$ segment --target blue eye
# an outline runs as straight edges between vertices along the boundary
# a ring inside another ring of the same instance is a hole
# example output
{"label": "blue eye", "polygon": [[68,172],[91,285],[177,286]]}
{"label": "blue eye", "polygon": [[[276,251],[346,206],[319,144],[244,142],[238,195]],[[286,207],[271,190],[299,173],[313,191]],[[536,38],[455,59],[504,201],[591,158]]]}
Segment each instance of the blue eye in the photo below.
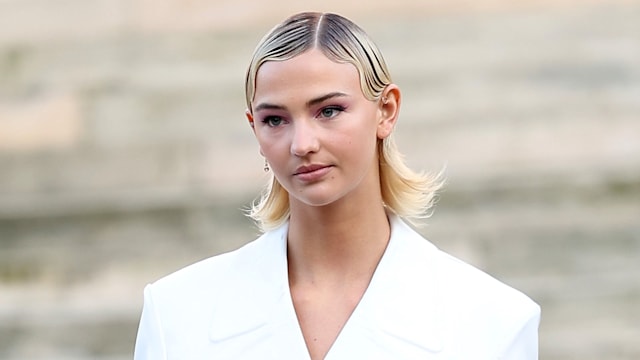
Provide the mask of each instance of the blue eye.
{"label": "blue eye", "polygon": [[276,116],[267,116],[261,121],[271,127],[276,127],[282,124],[283,120],[282,117]]}
{"label": "blue eye", "polygon": [[340,106],[330,106],[323,108],[320,112],[320,116],[324,118],[332,118],[336,116],[341,112],[344,111],[344,108]]}

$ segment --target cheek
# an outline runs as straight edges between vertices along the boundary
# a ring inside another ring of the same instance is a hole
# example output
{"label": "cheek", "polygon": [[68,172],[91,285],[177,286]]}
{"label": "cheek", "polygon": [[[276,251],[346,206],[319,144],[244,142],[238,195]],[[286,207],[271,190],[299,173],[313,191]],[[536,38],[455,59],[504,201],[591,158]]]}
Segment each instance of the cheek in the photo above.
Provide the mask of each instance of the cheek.
{"label": "cheek", "polygon": [[263,156],[269,158],[270,161],[277,153],[277,151],[273,143],[268,141],[258,141],[261,152]]}
{"label": "cheek", "polygon": [[289,153],[289,150],[285,139],[280,135],[276,136],[273,134],[268,133],[268,131],[256,131],[256,137],[260,150],[261,155],[267,158],[268,162],[274,163],[278,162],[278,159],[281,159]]}
{"label": "cheek", "polygon": [[344,156],[351,159],[354,161],[360,161],[365,158],[369,158],[367,155],[375,152],[377,148],[377,138],[375,129],[365,128],[360,127],[358,128],[343,134],[343,136],[334,136],[330,139],[333,148],[341,149]]}

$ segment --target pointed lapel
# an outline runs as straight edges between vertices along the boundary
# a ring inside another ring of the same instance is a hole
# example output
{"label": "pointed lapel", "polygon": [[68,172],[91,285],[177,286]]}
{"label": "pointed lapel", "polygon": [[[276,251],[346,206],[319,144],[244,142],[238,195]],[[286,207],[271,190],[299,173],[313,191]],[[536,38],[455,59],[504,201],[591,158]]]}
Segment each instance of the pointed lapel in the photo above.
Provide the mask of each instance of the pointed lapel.
{"label": "pointed lapel", "polygon": [[214,342],[222,342],[266,328],[270,325],[274,325],[274,315],[283,302],[287,287],[286,252],[286,244],[287,224],[277,229],[264,234],[253,242],[238,250],[225,283],[215,305],[215,310],[210,328],[210,339]]}
{"label": "pointed lapel", "polygon": [[366,293],[332,348],[327,359],[340,359],[346,354],[374,359],[381,359],[400,354],[400,358],[428,358],[444,349],[442,333],[444,329],[441,317],[442,302],[439,293],[439,275],[435,264],[437,248],[412,229],[394,214],[389,214],[391,233],[389,244],[378,266]]}
{"label": "pointed lapel", "polygon": [[226,292],[220,293],[220,300],[216,302],[210,328],[209,337],[215,349],[216,358],[240,359],[291,360],[303,360],[309,358],[304,339],[300,330],[291,299],[288,282],[286,247],[288,223],[281,227],[265,234],[253,242],[238,250],[224,286]]}
{"label": "pointed lapel", "polygon": [[380,278],[380,286],[384,290],[376,307],[382,311],[376,311],[376,318],[383,332],[399,341],[419,347],[430,352],[440,352],[443,347],[441,336],[443,332],[441,315],[443,306],[440,288],[440,277],[438,272],[436,247],[425,239],[401,220],[398,216],[392,215],[390,220],[393,231],[390,243],[392,247],[385,267],[384,278]]}

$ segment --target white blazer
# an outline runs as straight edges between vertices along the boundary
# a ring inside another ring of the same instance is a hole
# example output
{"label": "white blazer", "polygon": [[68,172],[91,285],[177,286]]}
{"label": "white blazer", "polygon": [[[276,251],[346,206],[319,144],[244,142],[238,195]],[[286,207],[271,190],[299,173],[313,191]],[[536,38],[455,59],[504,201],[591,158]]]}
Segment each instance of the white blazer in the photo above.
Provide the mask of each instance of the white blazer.
{"label": "white blazer", "polygon": [[[538,359],[539,306],[522,293],[507,286],[481,271],[446,254],[424,239],[395,215],[390,215],[391,235],[389,244],[364,295],[326,356],[326,360],[393,359]],[[310,358],[294,310],[289,290],[286,251],[287,223],[237,250],[207,259],[176,272],[146,287],[144,293],[144,305],[135,348],[135,360],[190,359],[255,359],[302,360]]]}

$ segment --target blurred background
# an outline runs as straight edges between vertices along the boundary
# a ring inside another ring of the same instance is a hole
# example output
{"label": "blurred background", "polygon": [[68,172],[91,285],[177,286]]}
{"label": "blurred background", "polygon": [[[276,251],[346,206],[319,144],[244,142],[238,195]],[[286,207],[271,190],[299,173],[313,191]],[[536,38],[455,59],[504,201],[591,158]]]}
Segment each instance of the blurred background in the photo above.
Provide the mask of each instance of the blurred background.
{"label": "blurred background", "polygon": [[245,68],[256,42],[275,24],[300,9],[341,12],[365,28],[381,48],[405,98],[396,137],[411,167],[437,172],[446,164],[448,181],[431,220],[418,230],[440,247],[528,294],[541,305],[540,359],[640,359],[640,41],[640,1],[533,0],[443,1],[399,0],[382,2],[326,0],[306,3],[282,0],[263,2],[210,0],[0,0],[0,359],[131,359],[144,285],[190,263],[235,248],[255,238],[259,231],[242,213],[267,180],[256,143],[244,117],[243,85]]}

